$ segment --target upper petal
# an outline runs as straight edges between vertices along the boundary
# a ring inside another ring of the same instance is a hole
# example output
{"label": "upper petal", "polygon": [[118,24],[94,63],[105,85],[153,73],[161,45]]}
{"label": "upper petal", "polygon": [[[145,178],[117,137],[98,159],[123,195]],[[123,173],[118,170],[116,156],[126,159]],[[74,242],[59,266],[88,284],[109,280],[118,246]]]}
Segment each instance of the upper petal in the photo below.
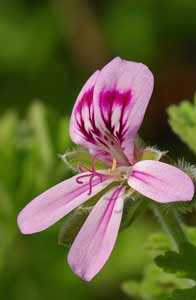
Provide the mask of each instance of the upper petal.
{"label": "upper petal", "polygon": [[100,71],[96,71],[88,80],[85,84],[76,100],[72,113],[70,123],[70,135],[72,139],[76,144],[85,145],[90,143],[91,144],[95,145],[96,143],[93,134],[93,130],[97,130],[93,127],[94,123],[93,114],[93,98],[94,88],[99,72]]}
{"label": "upper petal", "polygon": [[133,166],[132,173],[128,180],[128,184],[134,189],[145,196],[154,200],[158,202],[163,203],[181,201],[189,201],[193,198],[194,192],[194,185],[190,177],[185,173],[179,169],[173,166],[157,161],[146,160],[138,162]]}
{"label": "upper petal", "polygon": [[152,73],[144,64],[130,61],[126,61],[119,58],[115,58],[101,70],[96,82],[93,99],[95,115],[96,125],[101,131],[102,137],[112,151],[115,144],[119,144],[130,162],[133,162],[133,156],[134,140],[143,119],[145,111],[152,93],[154,81]]}
{"label": "upper petal", "polygon": [[105,263],[110,255],[115,243],[117,236],[121,220],[123,208],[123,200],[124,188],[120,187],[113,189],[104,196],[99,201],[94,207],[77,236],[70,250],[68,257],[68,262],[74,272],[84,280],[89,281],[98,273]]}
{"label": "upper petal", "polygon": [[[19,214],[17,219],[18,225],[22,233],[26,234],[30,234],[41,231],[47,228],[59,220],[72,210],[80,205],[94,195],[100,191],[109,184],[110,184],[111,180],[104,176],[101,183],[99,178],[94,178],[92,182],[92,192],[90,195],[88,194],[89,188],[89,178],[85,176],[82,180],[82,185],[77,182],[78,175],[75,176],[56,185],[43,193],[31,201]],[[83,173],[83,175],[87,175],[90,173]]]}
{"label": "upper petal", "polygon": [[112,161],[111,155],[107,151],[107,144],[103,141],[102,137],[102,133],[96,123],[95,113],[94,108],[93,102],[94,88],[100,71],[98,70],[91,76],[85,84],[76,100],[72,113],[70,121],[70,135],[73,141],[77,144],[81,145],[89,150],[92,155],[98,155],[100,159],[106,162]]}
{"label": "upper petal", "polygon": [[96,123],[94,108],[93,102],[94,88],[100,71],[96,71],[88,80],[85,84],[80,93],[73,108],[73,109],[70,121],[70,135],[73,141],[77,144],[81,145],[89,150],[90,153],[94,155],[99,155],[99,158],[107,162],[112,160],[109,153],[105,152],[106,145],[101,139],[102,133]]}
{"label": "upper petal", "polygon": [[100,71],[96,71],[90,78],[84,86],[75,103],[72,114],[70,124],[70,133],[72,140],[76,143],[88,148],[91,154],[99,155],[101,159],[112,162],[113,156],[120,165],[126,165],[133,162],[134,154],[134,140],[143,119],[145,111],[152,93],[153,87],[153,76],[151,72],[146,66],[141,63],[126,61],[119,58],[115,58]]}

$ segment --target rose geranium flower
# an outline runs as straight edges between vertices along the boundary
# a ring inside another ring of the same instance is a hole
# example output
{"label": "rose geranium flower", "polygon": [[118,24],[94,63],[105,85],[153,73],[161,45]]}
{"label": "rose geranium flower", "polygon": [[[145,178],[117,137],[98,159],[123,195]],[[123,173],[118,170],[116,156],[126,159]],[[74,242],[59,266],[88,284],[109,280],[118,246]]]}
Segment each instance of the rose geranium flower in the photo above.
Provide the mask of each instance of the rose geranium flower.
{"label": "rose geranium flower", "polygon": [[[190,177],[178,168],[159,161],[151,160],[139,160],[141,150],[136,147],[135,141],[153,90],[153,76],[150,70],[143,64],[115,58],[102,69],[97,71],[91,76],[82,89],[74,106],[70,122],[70,136],[74,143],[79,145],[86,149],[92,157],[92,167],[80,165],[78,174],[54,186],[31,201],[18,215],[18,225],[22,233],[31,234],[44,230],[93,197],[100,194],[100,198],[94,206],[75,239],[68,254],[68,262],[74,272],[86,281],[90,281],[101,269],[110,255],[116,241],[121,221],[125,199],[135,191],[157,202],[162,203],[181,201],[190,201],[194,193],[194,186]],[[104,169],[96,168],[96,159],[103,161]]]}

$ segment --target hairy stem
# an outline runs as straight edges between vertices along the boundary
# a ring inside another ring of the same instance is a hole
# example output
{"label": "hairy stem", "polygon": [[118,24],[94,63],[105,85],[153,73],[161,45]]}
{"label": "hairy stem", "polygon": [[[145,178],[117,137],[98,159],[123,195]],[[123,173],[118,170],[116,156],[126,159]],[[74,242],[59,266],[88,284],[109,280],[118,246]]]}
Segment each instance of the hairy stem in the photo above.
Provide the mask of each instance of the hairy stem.
{"label": "hairy stem", "polygon": [[152,208],[156,217],[157,217],[163,229],[169,237],[175,250],[179,250],[180,244],[181,244],[188,241],[188,239],[184,231],[183,226],[179,217],[176,211],[173,211],[175,210],[171,208],[168,212],[164,213],[160,207],[153,205]]}

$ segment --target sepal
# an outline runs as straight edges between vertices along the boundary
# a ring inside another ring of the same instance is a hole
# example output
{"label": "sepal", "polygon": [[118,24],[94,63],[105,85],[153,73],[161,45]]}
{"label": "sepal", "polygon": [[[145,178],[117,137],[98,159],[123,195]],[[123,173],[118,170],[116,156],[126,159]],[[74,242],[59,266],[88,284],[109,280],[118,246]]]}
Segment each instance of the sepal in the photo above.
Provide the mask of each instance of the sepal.
{"label": "sepal", "polygon": [[161,151],[154,147],[146,147],[142,152],[140,158],[139,156],[139,160],[153,160],[160,161],[164,155],[165,156],[167,153],[167,151]]}
{"label": "sepal", "polygon": [[[84,149],[80,147],[77,147],[72,150],[58,156],[63,160],[64,164],[65,162],[66,167],[75,172],[81,171],[80,168],[85,167],[91,169],[92,167],[93,162],[92,157],[89,152]],[[102,169],[107,169],[108,167],[104,162],[96,158],[94,161],[94,165],[95,169],[99,170]]]}

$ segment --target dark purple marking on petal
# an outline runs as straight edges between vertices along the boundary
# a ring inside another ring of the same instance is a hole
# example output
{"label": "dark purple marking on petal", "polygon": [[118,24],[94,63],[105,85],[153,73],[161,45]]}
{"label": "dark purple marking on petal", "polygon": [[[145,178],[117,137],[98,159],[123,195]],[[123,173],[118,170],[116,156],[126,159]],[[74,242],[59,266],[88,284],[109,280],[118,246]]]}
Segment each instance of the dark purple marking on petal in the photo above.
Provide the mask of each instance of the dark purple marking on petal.
{"label": "dark purple marking on petal", "polygon": [[127,120],[129,112],[133,103],[132,98],[131,91],[121,92],[115,89],[102,92],[100,99],[100,103],[101,113],[105,128],[96,123],[96,114],[94,110],[93,100],[94,88],[93,87],[84,93],[75,109],[75,118],[79,133],[83,138],[87,142],[99,147],[106,153],[108,152],[109,156],[108,157],[117,155],[119,162],[125,164],[129,163],[128,160],[123,153],[124,149],[123,142],[125,140],[127,132],[129,129]]}
{"label": "dark purple marking on petal", "polygon": [[[101,133],[98,127],[96,126],[93,105],[93,97],[94,87],[93,87],[87,91],[83,96],[79,102],[76,108],[75,112],[75,116],[76,122],[80,131],[84,137],[86,141],[87,141],[93,144],[97,144],[97,139],[95,138],[101,137]],[[86,123],[90,124],[89,128],[87,130],[86,126]],[[86,114],[84,117],[84,108],[86,110]],[[105,146],[107,146],[106,143]]]}
{"label": "dark purple marking on petal", "polygon": [[105,226],[102,229],[104,234],[107,227],[107,226],[110,220],[116,201],[117,200],[120,193],[122,189],[122,187],[120,187],[115,190],[110,198],[104,201],[108,201],[108,203],[104,213],[101,218],[98,224],[96,232],[98,231],[102,224],[103,225]]}
{"label": "dark purple marking on petal", "polygon": [[[132,95],[131,90],[129,90],[125,92],[120,92],[116,89],[112,89],[114,90],[109,90],[103,91],[100,95],[100,99],[101,115],[104,123],[108,131],[115,137],[119,144],[121,144],[124,140],[126,132],[127,134],[128,128],[126,127],[127,123],[127,117],[125,117],[125,111],[128,106],[130,106],[132,99]],[[116,123],[112,124],[112,119],[114,112],[115,114],[115,109],[120,109],[119,119],[118,119]]]}
{"label": "dark purple marking on petal", "polygon": [[158,177],[155,176],[151,174],[141,171],[133,170],[132,175],[134,177],[140,180],[144,183],[150,185],[150,182],[147,180],[153,179],[163,182],[164,182],[163,180]]}

